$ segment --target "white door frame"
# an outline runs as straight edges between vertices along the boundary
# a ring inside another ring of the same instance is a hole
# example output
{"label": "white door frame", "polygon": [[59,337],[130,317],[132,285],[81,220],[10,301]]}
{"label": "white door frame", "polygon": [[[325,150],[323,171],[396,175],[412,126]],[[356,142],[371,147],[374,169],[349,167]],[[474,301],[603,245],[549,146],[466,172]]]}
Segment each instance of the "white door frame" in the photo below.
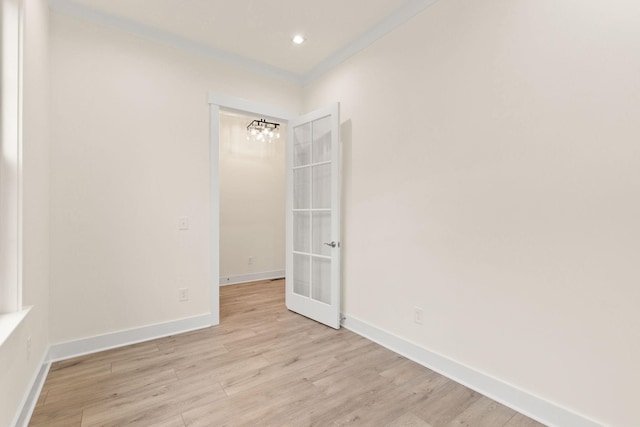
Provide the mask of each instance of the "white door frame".
{"label": "white door frame", "polygon": [[220,177],[219,173],[220,121],[220,110],[224,109],[247,114],[253,114],[270,118],[287,123],[300,114],[264,104],[240,98],[226,96],[213,92],[208,92],[208,103],[210,107],[210,239],[210,250],[209,271],[211,283],[210,318],[211,325],[218,325],[220,321],[219,314],[220,309],[219,304],[220,270],[219,266],[220,254],[219,248],[220,238]]}

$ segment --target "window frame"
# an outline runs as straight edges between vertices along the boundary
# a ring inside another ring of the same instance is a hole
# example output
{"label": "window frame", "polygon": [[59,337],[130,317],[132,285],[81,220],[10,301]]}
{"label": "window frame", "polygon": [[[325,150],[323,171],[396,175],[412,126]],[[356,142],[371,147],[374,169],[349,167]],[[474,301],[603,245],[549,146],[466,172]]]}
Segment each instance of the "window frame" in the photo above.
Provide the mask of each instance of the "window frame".
{"label": "window frame", "polygon": [[0,19],[1,23],[0,42],[0,212],[0,316],[3,324],[7,323],[6,316],[23,311],[22,297],[22,168],[23,58],[23,40],[24,6],[23,0],[0,0]]}

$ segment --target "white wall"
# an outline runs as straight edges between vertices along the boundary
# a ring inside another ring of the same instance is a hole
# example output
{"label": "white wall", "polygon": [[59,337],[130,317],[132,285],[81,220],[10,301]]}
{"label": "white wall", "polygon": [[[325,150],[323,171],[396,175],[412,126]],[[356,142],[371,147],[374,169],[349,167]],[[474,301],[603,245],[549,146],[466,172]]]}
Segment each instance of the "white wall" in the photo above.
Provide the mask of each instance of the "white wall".
{"label": "white wall", "polygon": [[[344,155],[344,312],[348,314],[573,411],[612,426],[640,426],[636,402],[640,354],[640,269],[640,166],[640,79],[640,3],[629,1],[442,0],[305,89],[305,111],[339,100],[342,108]],[[414,306],[425,310],[424,326],[412,323]]]}
{"label": "white wall", "polygon": [[[293,110],[299,110],[300,88],[282,81],[264,78],[249,72],[118,31],[53,13],[52,18],[52,82],[51,279],[51,341],[56,343],[208,313],[211,282],[217,284],[218,278],[211,278],[209,272],[209,112],[206,96],[208,90]],[[188,215],[191,229],[179,233],[176,219]],[[178,303],[178,287],[190,288],[190,301]]]}
{"label": "white wall", "polygon": [[[32,381],[39,370],[49,343],[48,326],[49,227],[49,149],[48,126],[49,74],[48,57],[48,6],[46,0],[24,0],[23,117],[22,170],[22,292],[23,304],[32,308],[28,315],[0,349],[0,425],[8,426],[19,410],[22,399],[29,390]],[[31,337],[31,350],[27,351],[27,340]]]}
{"label": "white wall", "polygon": [[[241,115],[222,112],[220,122],[220,266],[221,285],[228,279],[233,282],[238,276],[283,271],[285,267],[285,177],[286,127],[282,125],[280,130],[281,138],[271,143],[248,141],[246,127],[251,121],[262,117]],[[248,257],[252,257],[252,264],[248,263]]]}

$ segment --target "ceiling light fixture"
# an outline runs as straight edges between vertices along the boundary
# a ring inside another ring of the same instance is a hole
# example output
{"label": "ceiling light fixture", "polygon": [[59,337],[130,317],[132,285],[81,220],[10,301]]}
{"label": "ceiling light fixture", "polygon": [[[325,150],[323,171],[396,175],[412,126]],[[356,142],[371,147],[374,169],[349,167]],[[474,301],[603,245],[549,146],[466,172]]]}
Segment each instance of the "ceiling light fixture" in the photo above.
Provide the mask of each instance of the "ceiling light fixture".
{"label": "ceiling light fixture", "polygon": [[279,139],[280,135],[278,128],[279,128],[280,124],[272,122],[265,121],[264,119],[256,119],[251,122],[247,127],[247,133],[248,131],[247,139],[251,141],[258,142],[271,142],[276,139]]}
{"label": "ceiling light fixture", "polygon": [[293,42],[294,43],[299,45],[303,43],[305,40],[305,38],[301,35],[297,34],[299,35],[295,35],[292,40]]}

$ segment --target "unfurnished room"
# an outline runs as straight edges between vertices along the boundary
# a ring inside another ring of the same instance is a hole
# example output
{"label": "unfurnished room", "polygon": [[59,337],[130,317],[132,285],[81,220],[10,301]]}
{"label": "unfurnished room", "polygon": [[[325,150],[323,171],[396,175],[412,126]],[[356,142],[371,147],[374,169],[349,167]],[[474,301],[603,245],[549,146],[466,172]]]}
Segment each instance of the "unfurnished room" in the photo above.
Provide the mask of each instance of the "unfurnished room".
{"label": "unfurnished room", "polygon": [[639,427],[640,289],[640,2],[577,0],[272,0],[0,0],[0,427],[193,426]]}

